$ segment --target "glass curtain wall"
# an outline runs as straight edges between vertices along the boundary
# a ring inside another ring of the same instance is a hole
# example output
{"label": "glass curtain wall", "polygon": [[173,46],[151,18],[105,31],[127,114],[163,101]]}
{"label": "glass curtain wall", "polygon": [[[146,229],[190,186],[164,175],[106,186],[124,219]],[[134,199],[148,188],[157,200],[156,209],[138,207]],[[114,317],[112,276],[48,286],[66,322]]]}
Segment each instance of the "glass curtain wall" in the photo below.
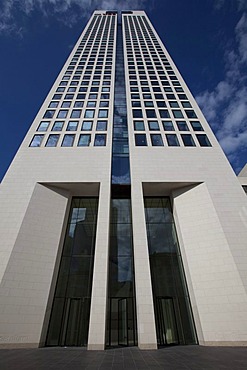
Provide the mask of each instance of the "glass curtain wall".
{"label": "glass curtain wall", "polygon": [[52,310],[48,331],[46,346],[87,346],[91,296],[92,281],[97,220],[98,202],[98,198],[73,198],[70,213],[66,234],[62,255]]}
{"label": "glass curtain wall", "polygon": [[135,297],[134,280],[133,252],[132,235],[131,201],[130,198],[130,186],[123,190],[123,186],[119,186],[116,190],[116,198],[112,193],[111,208],[110,241],[109,259],[108,298],[107,342],[107,346],[132,346],[137,344],[136,323]]}
{"label": "glass curtain wall", "polygon": [[196,344],[197,342],[193,319],[190,304],[182,263],[170,201],[168,197],[145,197],[144,200],[150,265],[154,305],[157,337],[157,341],[159,346],[182,344]]}

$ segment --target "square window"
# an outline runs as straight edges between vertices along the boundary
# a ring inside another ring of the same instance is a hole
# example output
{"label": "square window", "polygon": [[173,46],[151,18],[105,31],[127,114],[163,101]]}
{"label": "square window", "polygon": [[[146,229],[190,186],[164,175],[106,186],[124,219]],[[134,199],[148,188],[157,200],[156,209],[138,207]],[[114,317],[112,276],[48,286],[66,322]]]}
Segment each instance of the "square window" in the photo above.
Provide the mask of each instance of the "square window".
{"label": "square window", "polygon": [[37,131],[47,131],[48,128],[50,123],[49,121],[41,121],[38,127]]}
{"label": "square window", "polygon": [[62,144],[61,146],[64,147],[72,147],[74,142],[75,136],[74,134],[65,134],[63,139]]}
{"label": "square window", "polygon": [[162,121],[163,127],[165,131],[175,131],[172,121]]}
{"label": "square window", "polygon": [[44,135],[40,134],[42,135],[34,135],[32,140],[29,146],[32,147],[40,147],[41,144],[44,137]]}
{"label": "square window", "polygon": [[170,118],[170,115],[167,109],[159,109],[159,113],[161,118]]}
{"label": "square window", "polygon": [[137,131],[145,131],[144,121],[134,121],[134,130]]}
{"label": "square window", "polygon": [[55,112],[55,110],[47,110],[44,115],[43,118],[52,118]]}
{"label": "square window", "polygon": [[97,123],[96,130],[99,131],[107,131],[107,121],[97,121]]}
{"label": "square window", "polygon": [[77,93],[76,99],[79,99],[84,100],[86,96],[86,94],[83,94],[79,93],[78,95]]}
{"label": "square window", "polygon": [[184,144],[184,146],[195,146],[195,143],[191,135],[189,134],[181,134],[182,140]]}
{"label": "square window", "polygon": [[67,125],[66,131],[76,131],[78,126],[78,123],[80,122],[76,121],[69,121]]}
{"label": "square window", "polygon": [[198,121],[190,121],[190,123],[194,131],[204,131],[202,126],[200,122]]}
{"label": "square window", "polygon": [[87,103],[87,107],[96,107],[96,101],[88,101]]}
{"label": "square window", "polygon": [[48,147],[56,147],[60,135],[56,134],[53,134],[49,135],[49,136],[45,146]]}
{"label": "square window", "polygon": [[84,118],[94,118],[95,110],[91,110],[88,109],[85,111]]}
{"label": "square window", "polygon": [[149,130],[155,131],[160,130],[159,126],[158,121],[148,121]]}
{"label": "square window", "polygon": [[95,135],[94,146],[105,146],[106,144],[106,134],[97,134]]}
{"label": "square window", "polygon": [[179,108],[179,104],[175,101],[169,101],[169,104],[171,108]]}
{"label": "square window", "polygon": [[62,98],[62,94],[55,94],[52,96],[54,97],[52,98],[56,100],[57,98],[57,100],[60,99]]}
{"label": "square window", "polygon": [[82,126],[81,130],[90,131],[92,130],[93,121],[84,121],[82,122]]}
{"label": "square window", "polygon": [[52,131],[61,131],[63,127],[64,123],[64,121],[55,121],[53,127],[52,126]]}
{"label": "square window", "polygon": [[57,115],[57,118],[66,118],[68,113],[68,110],[60,110]]}
{"label": "square window", "polygon": [[66,94],[65,97],[65,99],[72,100],[74,98],[74,94]]}
{"label": "square window", "polygon": [[75,101],[74,106],[75,107],[79,108],[77,107],[83,107],[83,101]]}
{"label": "square window", "polygon": [[212,146],[206,134],[197,134],[196,136],[199,143],[201,147],[210,147]]}
{"label": "square window", "polygon": [[195,110],[185,110],[186,114],[189,119],[196,118],[197,118],[197,116],[194,111]]}
{"label": "square window", "polygon": [[147,144],[146,135],[144,134],[135,134],[135,145],[138,146],[147,146]]}
{"label": "square window", "polygon": [[84,134],[80,135],[78,143],[78,146],[89,146],[91,141],[91,135],[89,134]]}
{"label": "square window", "polygon": [[[79,92],[87,92],[87,87],[80,87],[79,90]],[[82,99],[84,99],[83,97]],[[85,95],[84,94],[84,96],[85,96]]]}
{"label": "square window", "polygon": [[186,122],[184,121],[176,121],[176,123],[178,127],[179,131],[189,131],[189,129]]}
{"label": "square window", "polygon": [[146,114],[147,118],[156,118],[156,113],[154,109],[146,109]]}
{"label": "square window", "polygon": [[144,101],[145,108],[146,107],[154,107],[154,105],[152,101]]}
{"label": "square window", "polygon": [[108,110],[104,109],[99,109],[98,116],[98,118],[108,118]]}
{"label": "square window", "polygon": [[165,101],[157,101],[157,106],[160,107],[166,107],[166,105]]}
{"label": "square window", "polygon": [[161,135],[159,134],[151,134],[150,137],[151,135],[151,140],[152,146],[164,146],[163,140]]}
{"label": "square window", "polygon": [[191,104],[190,103],[190,102],[185,101],[187,102],[182,102],[182,106],[185,108],[192,108]]}
{"label": "square window", "polygon": [[132,101],[132,107],[141,107],[141,102],[139,101]]}
{"label": "square window", "polygon": [[179,146],[179,142],[177,138],[176,134],[166,134],[166,138],[167,140],[168,146]]}
{"label": "square window", "polygon": [[69,108],[71,104],[71,102],[69,101],[64,101],[61,106],[63,108]]}
{"label": "square window", "polygon": [[133,117],[136,118],[142,118],[143,117],[142,110],[140,109],[134,109],[136,110],[132,110]]}
{"label": "square window", "polygon": [[100,101],[100,105],[98,106],[103,107],[109,107],[109,101]]}
{"label": "square window", "polygon": [[73,109],[71,113],[71,116],[69,117],[74,118],[80,118],[81,114],[81,110]]}
{"label": "square window", "polygon": [[183,118],[183,115],[181,110],[172,110],[172,111],[174,118]]}

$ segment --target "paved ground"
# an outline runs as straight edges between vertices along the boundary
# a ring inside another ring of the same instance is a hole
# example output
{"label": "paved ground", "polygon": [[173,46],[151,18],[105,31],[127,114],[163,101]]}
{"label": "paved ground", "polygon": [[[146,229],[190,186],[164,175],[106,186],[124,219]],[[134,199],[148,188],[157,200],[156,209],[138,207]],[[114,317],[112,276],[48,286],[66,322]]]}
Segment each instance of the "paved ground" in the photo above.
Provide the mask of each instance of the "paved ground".
{"label": "paved ground", "polygon": [[189,370],[219,370],[223,369],[232,370],[247,370],[247,347],[213,347],[191,346],[181,346],[160,349],[156,351],[140,351],[137,347],[127,348],[121,348],[102,351],[88,351],[83,348],[51,348],[29,349],[0,349],[0,370],[38,370],[57,369],[80,370],[84,369],[117,370],[126,369],[130,370],[143,369]]}

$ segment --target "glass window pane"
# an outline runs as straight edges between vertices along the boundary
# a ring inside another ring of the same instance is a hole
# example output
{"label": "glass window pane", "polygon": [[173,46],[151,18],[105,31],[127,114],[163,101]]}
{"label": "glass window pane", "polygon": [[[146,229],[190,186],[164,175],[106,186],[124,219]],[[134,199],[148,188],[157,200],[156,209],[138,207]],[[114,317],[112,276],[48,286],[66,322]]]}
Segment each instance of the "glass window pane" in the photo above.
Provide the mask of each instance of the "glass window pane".
{"label": "glass window pane", "polygon": [[44,115],[43,118],[53,118],[55,111],[56,110],[47,110]]}
{"label": "glass window pane", "polygon": [[97,121],[97,123],[96,130],[99,131],[106,131],[107,129],[107,121]]}
{"label": "glass window pane", "polygon": [[147,118],[156,118],[156,113],[154,109],[146,109],[146,114]]}
{"label": "glass window pane", "polygon": [[147,144],[146,135],[144,134],[135,134],[135,142],[136,146],[147,146]]}
{"label": "glass window pane", "polygon": [[72,110],[71,117],[72,118],[80,118],[81,114],[81,110]]}
{"label": "glass window pane", "polygon": [[174,117],[177,118],[183,118],[183,114],[182,114],[181,110],[172,110],[173,114]]}
{"label": "glass window pane", "polygon": [[87,118],[94,118],[94,116],[95,110],[88,110],[88,108],[85,112],[85,113],[84,117]]}
{"label": "glass window pane", "polygon": [[136,118],[142,118],[143,117],[142,112],[142,110],[140,109],[134,109],[136,110],[132,110],[133,117]]}
{"label": "glass window pane", "polygon": [[197,118],[197,116],[193,110],[185,110],[187,117],[191,119],[192,118]]}
{"label": "glass window pane", "polygon": [[68,134],[64,135],[64,136],[62,144],[62,147],[69,147],[73,146],[73,142],[74,142],[75,135],[71,134],[73,135],[69,134]]}
{"label": "glass window pane", "polygon": [[198,121],[190,121],[190,123],[194,131],[204,131],[202,126],[200,122]]}
{"label": "glass window pane", "polygon": [[98,118],[107,118],[108,116],[108,110],[100,109],[99,108]]}
{"label": "glass window pane", "polygon": [[184,144],[184,146],[195,146],[195,143],[191,135],[189,134],[181,134],[182,139]]}
{"label": "glass window pane", "polygon": [[95,137],[94,146],[105,146],[106,144],[106,134],[96,134]]}
{"label": "glass window pane", "polygon": [[151,141],[153,146],[162,146],[164,145],[162,137],[160,134],[151,134]]}
{"label": "glass window pane", "polygon": [[69,101],[65,101],[63,102],[61,107],[64,108],[69,108],[71,104],[71,102]]}
{"label": "glass window pane", "polygon": [[205,147],[210,147],[212,146],[206,134],[197,134],[196,136],[198,141],[200,145],[200,146]]}
{"label": "glass window pane", "polygon": [[47,131],[48,128],[50,123],[49,121],[41,121],[37,130],[38,131]]}
{"label": "glass window pane", "polygon": [[134,130],[139,131],[145,131],[144,122],[145,121],[134,121]]}
{"label": "glass window pane", "polygon": [[68,113],[68,110],[60,110],[57,116],[57,118],[66,118]]}
{"label": "glass window pane", "polygon": [[166,138],[167,140],[168,146],[179,146],[179,142],[177,136],[174,134],[166,134]]}
{"label": "glass window pane", "polygon": [[160,130],[159,127],[158,121],[148,121],[149,129],[150,130],[157,130],[155,131]]}
{"label": "glass window pane", "polygon": [[170,118],[170,114],[169,114],[168,110],[162,109],[160,109],[159,112],[161,118]]}
{"label": "glass window pane", "polygon": [[84,134],[80,135],[78,143],[78,146],[89,146],[91,141],[91,135],[89,134]]}
{"label": "glass window pane", "polygon": [[88,131],[92,130],[92,127],[93,121],[83,121],[82,126],[82,130]]}
{"label": "glass window pane", "polygon": [[189,129],[186,122],[184,121],[176,121],[176,123],[178,127],[179,130],[182,131],[189,131]]}
{"label": "glass window pane", "polygon": [[162,121],[163,127],[165,131],[175,131],[172,121]]}
{"label": "glass window pane", "polygon": [[49,136],[45,146],[48,147],[56,147],[60,135],[56,134],[53,134],[49,135]]}
{"label": "glass window pane", "polygon": [[34,136],[29,146],[32,147],[39,147],[41,144],[44,137],[44,135],[34,135]]}
{"label": "glass window pane", "polygon": [[78,123],[80,122],[76,121],[69,121],[67,127],[67,129],[65,130],[70,131],[76,131],[78,126]]}
{"label": "glass window pane", "polygon": [[52,101],[54,102],[50,102],[49,107],[50,108],[57,108],[58,104],[60,103],[58,102]]}
{"label": "glass window pane", "polygon": [[55,121],[53,127],[52,126],[52,131],[61,131],[63,127],[64,123],[64,121]]}

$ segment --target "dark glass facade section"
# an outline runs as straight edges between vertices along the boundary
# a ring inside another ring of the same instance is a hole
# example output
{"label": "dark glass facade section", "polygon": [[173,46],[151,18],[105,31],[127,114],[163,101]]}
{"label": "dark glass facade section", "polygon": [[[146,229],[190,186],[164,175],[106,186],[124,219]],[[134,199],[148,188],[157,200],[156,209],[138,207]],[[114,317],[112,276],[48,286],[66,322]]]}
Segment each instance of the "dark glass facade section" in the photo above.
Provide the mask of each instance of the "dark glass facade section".
{"label": "dark glass facade section", "polygon": [[116,54],[115,84],[114,101],[113,128],[112,159],[112,184],[130,184],[130,176],[129,153],[127,118],[126,93],[125,83],[124,60],[123,47],[122,24],[119,23],[117,27]]}
{"label": "dark glass facade section", "polygon": [[95,242],[97,220],[98,202],[98,198],[73,198],[70,213],[66,234],[59,271],[53,305],[50,320],[46,344],[48,346],[83,346],[87,345],[90,309],[91,295]]}
{"label": "dark glass facade section", "polygon": [[[137,344],[136,316],[135,301],[134,274],[133,248],[132,239],[132,224],[131,211],[130,186],[123,186],[113,185],[111,205],[110,243],[109,260],[108,304],[107,335],[107,346],[132,346]],[[116,191],[116,198],[114,194]]]}
{"label": "dark glass facade section", "polygon": [[149,254],[155,316],[157,340],[159,346],[181,344],[196,344],[197,342],[188,293],[183,270],[182,263],[170,201],[168,197],[144,197]]}

